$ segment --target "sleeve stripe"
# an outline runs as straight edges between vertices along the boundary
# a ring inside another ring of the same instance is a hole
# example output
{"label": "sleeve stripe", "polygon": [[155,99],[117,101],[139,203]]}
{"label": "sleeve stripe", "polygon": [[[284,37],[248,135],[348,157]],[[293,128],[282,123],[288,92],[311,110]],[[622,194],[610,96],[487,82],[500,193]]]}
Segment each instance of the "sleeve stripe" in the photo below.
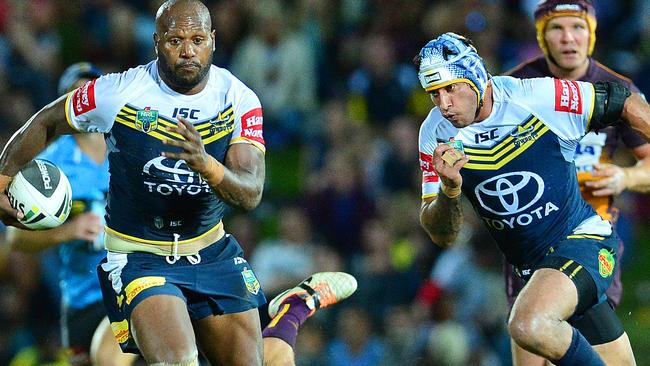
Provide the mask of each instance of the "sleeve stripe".
{"label": "sleeve stripe", "polygon": [[241,143],[248,143],[253,145],[259,149],[265,154],[266,150],[264,145],[256,141],[243,137],[239,137],[232,139],[230,142],[231,146],[232,144]]}
{"label": "sleeve stripe", "polygon": [[590,85],[592,91],[591,100],[591,107],[589,113],[588,118],[585,129],[585,132],[589,131],[589,128],[595,107],[595,90],[594,86],[591,82],[589,85]]}
{"label": "sleeve stripe", "polygon": [[83,132],[75,126],[73,124],[71,121],[69,113],[69,107],[71,100],[70,102],[73,93],[69,92],[66,98],[65,105],[64,104],[65,114],[66,120],[70,127],[74,129],[76,131]]}

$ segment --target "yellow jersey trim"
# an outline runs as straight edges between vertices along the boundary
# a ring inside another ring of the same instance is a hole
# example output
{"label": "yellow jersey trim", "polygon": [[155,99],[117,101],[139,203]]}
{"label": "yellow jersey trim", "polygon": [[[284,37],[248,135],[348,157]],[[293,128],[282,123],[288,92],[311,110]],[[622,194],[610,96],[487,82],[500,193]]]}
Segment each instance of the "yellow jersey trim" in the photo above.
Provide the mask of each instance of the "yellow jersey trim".
{"label": "yellow jersey trim", "polygon": [[540,121],[539,125],[529,133],[537,135],[535,137],[523,143],[519,146],[515,147],[514,142],[511,136],[498,145],[501,147],[511,144],[502,151],[492,156],[478,156],[471,152],[477,150],[465,148],[465,152],[470,161],[464,165],[464,168],[476,170],[498,170],[523,153],[530,147],[550,129]]}
{"label": "yellow jersey trim", "polygon": [[595,88],[593,84],[590,84],[592,91],[591,103],[591,107],[589,113],[587,122],[585,127],[585,131],[589,131],[589,127],[591,123],[592,115],[593,117],[593,112],[595,108]]}
{"label": "yellow jersey trim", "polygon": [[[231,133],[235,129],[234,122],[234,112],[232,106],[230,106],[210,120],[202,122],[194,126],[201,137],[204,145],[206,145],[218,140]],[[167,131],[166,127],[174,127],[178,125],[175,122],[168,119],[163,116],[159,115],[157,120],[155,129],[145,133],[150,136],[162,141],[167,140],[185,140],[181,135],[173,132]],[[144,132],[136,127],[135,121],[137,110],[130,106],[125,105],[118,113],[114,121],[123,125],[140,132]],[[218,124],[221,131],[214,132],[213,127]]]}
{"label": "yellow jersey trim", "polygon": [[596,235],[582,234],[574,234],[576,235],[571,235],[567,236],[567,239],[587,239],[602,240],[606,239],[604,237]]}
{"label": "yellow jersey trim", "polygon": [[[500,142],[496,143],[492,148],[475,148],[464,146],[464,150],[466,153],[470,153],[474,155],[493,155],[499,151],[499,150],[512,145],[508,145],[514,140],[514,136],[510,135]],[[538,117],[532,116],[531,118],[524,122],[520,125],[523,129],[527,130],[535,125],[534,127],[538,127],[543,123],[538,123],[539,121]]]}
{"label": "yellow jersey trim", "polygon": [[73,92],[69,92],[67,95],[64,107],[66,120],[68,124],[73,130],[83,132],[73,125],[70,118],[69,111],[69,105]]}
{"label": "yellow jersey trim", "polygon": [[[160,245],[172,245],[175,243],[172,241],[163,241],[149,240],[136,237],[121,233],[105,225],[105,231],[110,234],[119,237],[130,240],[136,242],[147,244]],[[200,235],[193,238],[178,241],[178,245],[188,244],[200,239],[201,239],[222,228],[223,224],[221,220],[220,222],[212,228]]]}
{"label": "yellow jersey trim", "polygon": [[230,144],[241,143],[248,143],[253,145],[259,149],[265,154],[266,150],[264,145],[256,141],[249,139],[245,137],[237,137],[233,139],[232,139],[230,143]]}

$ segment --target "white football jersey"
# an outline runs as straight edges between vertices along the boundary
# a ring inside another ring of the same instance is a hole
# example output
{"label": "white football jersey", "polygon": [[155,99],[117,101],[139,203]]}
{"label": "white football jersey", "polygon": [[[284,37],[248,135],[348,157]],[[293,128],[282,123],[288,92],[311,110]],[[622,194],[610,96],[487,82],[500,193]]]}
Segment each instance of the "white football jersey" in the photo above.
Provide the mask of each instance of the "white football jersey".
{"label": "white football jersey", "polygon": [[549,247],[573,232],[606,235],[611,234],[611,224],[602,220],[581,197],[576,175],[574,159],[578,142],[588,131],[594,104],[594,89],[591,83],[546,78],[524,79],[497,76],[491,79],[494,104],[490,116],[484,120],[461,129],[456,128],[442,116],[438,108],[432,109],[420,128],[419,145],[420,165],[423,173],[422,198],[435,197],[440,190],[440,181],[432,163],[434,150],[438,144],[454,139],[462,142],[469,161],[461,170],[463,181],[462,190],[511,263],[518,265],[530,263],[547,251]]}
{"label": "white football jersey", "polygon": [[66,116],[71,126],[81,131],[105,133],[111,177],[106,219],[107,226],[114,234],[145,242],[170,241],[174,234],[181,234],[181,240],[191,239],[215,227],[223,215],[225,205],[205,182],[182,161],[162,157],[160,152],[179,149],[161,143],[166,139],[183,139],[180,135],[167,131],[166,127],[176,125],[180,116],[190,121],[201,135],[206,151],[222,163],[229,145],[240,143],[251,144],[265,152],[262,111],[258,96],[227,70],[212,65],[209,71],[207,86],[197,94],[187,95],[176,92],[165,84],[158,73],[157,60],[121,73],[109,74],[87,83],[68,95],[66,106]]}

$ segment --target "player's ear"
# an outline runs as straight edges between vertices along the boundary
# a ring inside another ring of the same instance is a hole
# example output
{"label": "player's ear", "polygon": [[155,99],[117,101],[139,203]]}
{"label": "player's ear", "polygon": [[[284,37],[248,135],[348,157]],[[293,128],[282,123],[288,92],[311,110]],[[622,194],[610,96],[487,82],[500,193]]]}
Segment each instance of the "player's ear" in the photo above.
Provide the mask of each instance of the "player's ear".
{"label": "player's ear", "polygon": [[157,33],[155,33],[153,34],[154,48],[156,55],[158,55],[158,49],[159,37]]}
{"label": "player's ear", "polygon": [[212,51],[215,51],[216,49],[216,33],[214,29],[213,29],[211,33],[212,43]]}

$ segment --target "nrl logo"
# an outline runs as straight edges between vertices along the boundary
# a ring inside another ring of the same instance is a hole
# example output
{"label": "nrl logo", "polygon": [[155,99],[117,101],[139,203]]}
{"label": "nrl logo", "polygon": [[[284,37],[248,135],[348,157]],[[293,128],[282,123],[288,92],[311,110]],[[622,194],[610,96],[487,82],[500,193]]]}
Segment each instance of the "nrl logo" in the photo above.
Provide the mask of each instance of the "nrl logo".
{"label": "nrl logo", "polygon": [[241,274],[242,276],[247,289],[251,294],[255,295],[259,292],[260,288],[260,284],[257,279],[253,271],[245,267],[242,271]]}
{"label": "nrl logo", "polygon": [[135,125],[136,128],[146,133],[149,133],[157,128],[158,112],[157,110],[153,110],[149,107],[147,107],[143,110],[138,110],[136,114]]}

